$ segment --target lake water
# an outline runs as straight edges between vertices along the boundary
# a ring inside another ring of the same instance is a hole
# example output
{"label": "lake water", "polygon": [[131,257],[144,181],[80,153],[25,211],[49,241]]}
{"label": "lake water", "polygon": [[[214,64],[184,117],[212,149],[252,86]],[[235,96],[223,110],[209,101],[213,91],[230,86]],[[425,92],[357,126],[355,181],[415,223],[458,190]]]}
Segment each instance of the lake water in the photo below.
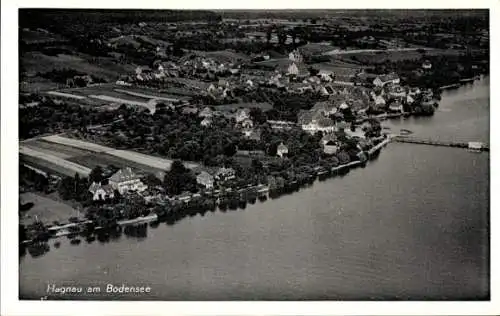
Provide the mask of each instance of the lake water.
{"label": "lake water", "polygon": [[[37,299],[46,294],[48,284],[59,286],[101,286],[101,294],[49,295],[50,299],[116,299],[116,295],[104,294],[106,284],[137,286],[151,286],[150,294],[123,294],[119,298],[151,300],[262,300],[443,299],[489,299],[489,153],[470,153],[464,149],[393,143],[387,146],[375,161],[342,177],[319,182],[294,194],[248,206],[244,210],[209,213],[186,218],[172,226],[161,224],[156,228],[148,227],[147,238],[137,239],[123,235],[120,239],[103,244],[98,241],[72,246],[67,239],[60,239],[61,247],[35,259],[28,254],[20,259],[20,298]],[[416,136],[465,141],[489,141],[489,78],[445,93],[434,117],[392,121],[383,123],[396,131],[402,128],[413,130]]]}

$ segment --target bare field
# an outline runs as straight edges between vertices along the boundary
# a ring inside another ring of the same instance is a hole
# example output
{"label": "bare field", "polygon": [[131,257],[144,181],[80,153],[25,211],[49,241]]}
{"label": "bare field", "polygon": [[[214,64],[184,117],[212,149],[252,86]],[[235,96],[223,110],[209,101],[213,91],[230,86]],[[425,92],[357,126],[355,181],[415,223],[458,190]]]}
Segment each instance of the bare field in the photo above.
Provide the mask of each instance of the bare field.
{"label": "bare field", "polygon": [[[46,141],[90,151],[96,153],[101,153],[123,159],[130,162],[160,170],[169,170],[171,165],[172,161],[168,159],[153,156],[127,150],[120,150],[80,140],[67,138],[56,135],[53,135],[42,138]],[[192,163],[185,163],[187,168],[194,168],[198,166],[198,164]]]}
{"label": "bare field", "polygon": [[396,51],[363,52],[353,53],[346,53],[339,56],[342,60],[348,61],[352,60],[352,56],[356,56],[357,61],[366,64],[371,64],[382,63],[387,60],[394,61],[415,60],[419,59],[424,56],[454,56],[459,55],[464,52],[460,50],[446,49],[448,50],[440,49],[425,49],[425,55],[416,50]]}
{"label": "bare field", "polygon": [[23,212],[23,216],[20,216],[20,223],[26,225],[32,223],[37,219],[45,223],[52,223],[53,221],[66,222],[71,217],[76,217],[79,215],[78,211],[63,203],[55,201],[49,198],[38,195],[34,193],[28,192],[29,193],[24,193],[19,196],[22,204],[31,202],[35,204],[30,210]]}
{"label": "bare field", "polygon": [[52,174],[58,175],[63,177],[65,176],[69,176],[73,177],[75,174],[75,172],[62,167],[50,161],[45,160],[32,156],[21,154],[19,158],[21,162],[45,172]]}
{"label": "bare field", "polygon": [[164,172],[165,170],[154,168],[148,166],[143,164],[137,163],[104,153],[89,153],[87,154],[68,158],[68,160],[87,167],[92,169],[98,166],[104,167],[112,165],[121,168],[131,167],[133,170],[139,174],[150,173],[156,175],[159,179],[163,180]]}
{"label": "bare field", "polygon": [[76,94],[65,93],[57,91],[49,91],[48,94],[57,96],[62,97],[75,99],[80,100],[85,99],[85,97],[84,96],[74,95]]}
{"label": "bare field", "polygon": [[114,62],[111,58],[106,58],[102,57],[98,58],[96,62],[89,62],[92,58],[84,54],[70,55],[60,54],[56,56],[50,56],[37,52],[29,52],[20,57],[20,63],[26,70],[28,74],[35,74],[38,72],[47,72],[56,69],[70,68],[85,73],[104,78],[110,81],[114,81],[120,75],[126,73],[132,73],[136,69],[134,65],[119,64]]}
{"label": "bare field", "polygon": [[32,149],[25,146],[21,145],[19,149],[19,153],[24,156],[30,157],[36,160],[41,160],[53,165],[56,170],[66,175],[73,176],[76,172],[83,176],[87,176],[91,170],[85,167],[61,158],[53,154],[47,153],[47,151],[43,152]]}
{"label": "bare field", "polygon": [[119,86],[112,84],[99,84],[101,85],[96,85],[85,87],[60,90],[62,92],[76,95],[80,95],[84,97],[89,97],[93,95],[104,95],[106,96],[125,99],[125,101],[140,102],[147,102],[149,98],[145,97],[141,97],[137,95],[129,95],[125,93],[118,91],[115,88]]}
{"label": "bare field", "polygon": [[41,139],[36,139],[34,140],[29,140],[22,143],[24,146],[40,151],[47,151],[52,153],[53,155],[58,156],[64,159],[70,157],[88,154],[90,151],[80,149],[51,142],[48,142]]}
{"label": "bare field", "polygon": [[163,101],[167,101],[174,102],[180,100],[187,99],[189,98],[183,97],[178,97],[170,95],[170,96],[152,92],[149,91],[137,92],[133,90],[114,89],[114,91],[128,95],[135,96],[148,99],[154,99]]}
{"label": "bare field", "polygon": [[114,149],[109,147],[103,146],[96,144],[75,139],[68,138],[57,135],[47,136],[42,138],[43,140],[48,142],[53,143],[59,144],[84,150],[94,152],[106,152]]}

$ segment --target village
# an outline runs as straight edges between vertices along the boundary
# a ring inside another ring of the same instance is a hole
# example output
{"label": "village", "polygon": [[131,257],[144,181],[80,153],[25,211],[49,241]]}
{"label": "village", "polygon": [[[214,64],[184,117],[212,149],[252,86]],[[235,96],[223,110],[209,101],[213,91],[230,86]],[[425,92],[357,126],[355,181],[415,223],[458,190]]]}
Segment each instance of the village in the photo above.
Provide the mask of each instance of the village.
{"label": "village", "polygon": [[[77,243],[79,235],[91,240],[95,229],[113,229],[118,225],[144,221],[166,220],[173,223],[185,217],[210,211],[243,208],[249,203],[293,192],[320,179],[345,173],[352,167],[365,166],[393,136],[402,132],[382,130],[381,122],[385,119],[432,115],[438,105],[441,87],[465,80],[474,80],[487,67],[477,58],[471,58],[470,52],[455,53],[455,61],[444,64],[437,48],[395,46],[396,53],[417,54],[410,62],[387,61],[383,67],[360,62],[353,58],[336,58],[337,51],[309,52],[317,43],[295,45],[299,32],[287,36],[281,27],[274,32],[253,35],[267,49],[247,54],[230,49],[215,51],[184,50],[177,58],[160,41],[149,47],[155,58],[146,64],[137,64],[116,75],[112,81],[93,74],[65,69],[39,74],[44,78],[59,82],[56,89],[29,90],[20,97],[20,170],[21,190],[31,195],[33,191],[49,204],[61,203],[74,210],[46,216],[47,212],[20,200],[20,208],[24,210],[22,240],[43,241],[50,237],[68,235]],[[122,35],[102,46],[118,49],[126,38]],[[462,69],[450,79],[446,74],[457,65]],[[148,29],[148,24],[140,22],[138,28]]]}

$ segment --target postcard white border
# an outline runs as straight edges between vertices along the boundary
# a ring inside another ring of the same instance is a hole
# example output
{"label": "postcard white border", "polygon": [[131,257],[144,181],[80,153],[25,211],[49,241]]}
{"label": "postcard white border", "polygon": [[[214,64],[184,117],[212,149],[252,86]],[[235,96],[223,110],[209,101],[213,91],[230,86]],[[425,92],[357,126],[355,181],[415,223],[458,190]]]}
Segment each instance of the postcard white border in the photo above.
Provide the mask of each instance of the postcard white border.
{"label": "postcard white border", "polygon": [[410,9],[435,8],[490,8],[491,72],[490,80],[491,92],[491,141],[491,157],[496,157],[497,150],[500,146],[500,129],[493,123],[498,119],[499,89],[495,89],[498,75],[499,38],[500,2],[493,0],[489,1],[467,0],[442,1],[430,0],[408,1],[394,1],[388,0],[368,1],[354,0],[338,2],[323,0],[308,1],[284,0],[240,2],[225,0],[202,1],[198,0],[169,1],[165,2],[146,0],[138,2],[90,0],[68,1],[61,0],[41,1],[4,1],[1,6],[1,80],[2,84],[1,99],[1,210],[1,315],[141,315],[327,315],[354,315],[358,314],[373,315],[496,315],[500,314],[500,280],[498,270],[500,263],[498,247],[500,234],[494,230],[498,225],[500,215],[496,213],[498,204],[497,194],[499,169],[495,163],[491,164],[491,301],[487,302],[90,302],[18,301],[18,275],[19,257],[17,251],[18,163],[18,107],[17,103],[18,91],[18,8],[27,7],[119,8],[196,9],[331,9],[406,8]]}

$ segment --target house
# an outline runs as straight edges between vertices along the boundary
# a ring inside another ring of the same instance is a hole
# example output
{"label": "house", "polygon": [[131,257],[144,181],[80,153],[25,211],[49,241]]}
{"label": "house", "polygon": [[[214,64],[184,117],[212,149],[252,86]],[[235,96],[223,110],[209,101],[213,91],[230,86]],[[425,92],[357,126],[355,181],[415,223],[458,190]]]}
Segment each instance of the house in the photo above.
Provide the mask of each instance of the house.
{"label": "house", "polygon": [[207,189],[212,189],[214,186],[214,178],[212,175],[205,171],[201,171],[197,176],[196,179],[197,183],[203,186]]}
{"label": "house", "polygon": [[379,76],[378,76],[374,79],[373,83],[375,86],[382,87],[390,83],[395,84],[399,84],[400,82],[400,78],[394,73],[390,73],[390,74]]}
{"label": "house", "polygon": [[348,100],[346,95],[337,95],[330,97],[330,101],[339,109],[342,110],[349,108]]}
{"label": "house", "polygon": [[398,101],[393,101],[389,106],[389,111],[396,112],[400,113],[403,112],[403,107],[402,103]]}
{"label": "house", "polygon": [[347,122],[343,121],[342,121],[338,123],[337,124],[337,129],[338,131],[342,130],[346,130],[349,129],[349,124]]}
{"label": "house", "polygon": [[206,107],[197,115],[200,117],[204,117],[204,118],[208,117],[212,117],[213,115],[213,111],[210,107]]}
{"label": "house", "polygon": [[282,157],[283,157],[283,156],[288,154],[288,147],[286,146],[282,143],[280,143],[277,148],[277,156]]}
{"label": "house", "polygon": [[407,103],[410,104],[411,104],[415,101],[414,98],[413,99],[411,95],[407,95],[406,100]]}
{"label": "house", "polygon": [[365,133],[362,128],[357,128],[353,131],[349,128],[345,128],[344,131],[346,135],[352,138],[357,138],[364,139],[365,137]]}
{"label": "house", "polygon": [[375,95],[374,101],[376,106],[385,106],[386,102],[384,98],[380,95],[376,96]]}
{"label": "house", "polygon": [[314,112],[316,111],[299,111],[298,118],[298,123],[304,131],[308,131],[313,133],[317,131],[318,127],[318,123],[317,125],[318,120],[324,117],[322,113]]}
{"label": "house", "polygon": [[89,187],[89,191],[92,195],[93,199],[93,201],[102,200],[113,199],[114,197],[114,192],[113,188],[109,185],[103,185],[100,183],[93,182],[91,186]]}
{"label": "house", "polygon": [[334,77],[334,73],[331,71],[324,70],[320,70],[318,74],[319,78],[323,81],[328,82],[332,82]]}
{"label": "house", "polygon": [[402,98],[406,96],[406,92],[404,88],[400,86],[394,86],[396,87],[392,87],[389,92],[389,95],[396,98]]}
{"label": "house", "polygon": [[336,129],[335,122],[332,120],[323,116],[322,114],[318,113],[311,114],[303,114],[299,121],[303,130],[313,134],[319,131],[326,133],[334,132]]}
{"label": "house", "polygon": [[182,113],[185,114],[196,114],[198,113],[198,109],[195,107],[189,106],[187,106],[182,108]]}
{"label": "house", "polygon": [[206,117],[200,122],[201,126],[206,127],[208,127],[212,125],[212,121],[211,117]]}
{"label": "house", "polygon": [[240,122],[241,127],[244,128],[252,128],[253,126],[253,121],[251,119],[247,118],[245,119],[244,120]]}
{"label": "house", "polygon": [[298,50],[295,50],[289,53],[289,60],[290,60],[294,62],[301,63],[303,61],[303,57]]}
{"label": "house", "polygon": [[242,130],[243,135],[249,139],[259,141],[261,140],[261,131],[250,128],[246,128]]}
{"label": "house", "polygon": [[320,142],[321,146],[324,146],[326,143],[331,142],[336,143],[337,141],[337,136],[333,133],[328,133],[330,134],[325,134],[322,138]]}
{"label": "house", "polygon": [[244,121],[245,120],[250,119],[250,109],[246,108],[245,108],[237,111],[235,118],[237,123],[240,123]]}
{"label": "house", "polygon": [[119,194],[123,194],[129,191],[136,191],[141,192],[147,189],[147,186],[140,181],[140,176],[136,174],[132,171],[130,167],[124,168],[126,169],[121,169],[109,178],[109,184],[114,190],[118,190]]}
{"label": "house", "polygon": [[432,65],[429,60],[427,60],[423,62],[422,65],[422,69],[428,70],[432,68]]}
{"label": "house", "polygon": [[325,86],[321,85],[317,85],[315,88],[315,90],[316,92],[322,94],[320,95],[326,96],[330,95],[330,93]]}
{"label": "house", "polygon": [[219,168],[214,177],[216,181],[225,181],[230,180],[236,178],[236,174],[235,169],[222,167],[223,168]]}
{"label": "house", "polygon": [[337,145],[337,143],[333,141],[329,141],[323,145],[323,150],[325,154],[327,154],[331,155],[336,154],[339,148]]}
{"label": "house", "polygon": [[332,102],[324,101],[320,102],[318,102],[314,104],[314,105],[311,109],[311,111],[315,111],[321,113],[325,116],[327,116],[335,114],[337,111],[337,109]]}
{"label": "house", "polygon": [[294,63],[293,63],[288,67],[287,72],[288,75],[298,76],[299,74],[299,70],[296,64]]}
{"label": "house", "polygon": [[317,131],[321,131],[325,133],[330,133],[336,131],[337,128],[336,127],[335,121],[329,118],[322,118],[317,121]]}
{"label": "house", "polygon": [[421,94],[421,90],[417,87],[413,87],[409,89],[408,95],[413,96],[415,96]]}

